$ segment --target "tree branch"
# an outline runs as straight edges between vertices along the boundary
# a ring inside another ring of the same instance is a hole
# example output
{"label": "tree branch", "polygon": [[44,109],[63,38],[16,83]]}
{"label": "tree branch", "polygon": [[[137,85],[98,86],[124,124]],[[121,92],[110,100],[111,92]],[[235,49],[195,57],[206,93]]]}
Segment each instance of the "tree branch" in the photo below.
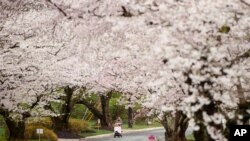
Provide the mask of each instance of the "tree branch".
{"label": "tree branch", "polygon": [[248,50],[241,55],[240,55],[233,59],[229,65],[230,68],[232,65],[239,63],[237,62],[241,60],[241,59],[245,59],[250,57],[250,49],[248,49]]}
{"label": "tree branch", "polygon": [[85,99],[83,98],[76,103],[78,104],[82,104],[86,106],[96,117],[101,118],[103,116],[100,111],[96,108],[95,109],[94,104],[92,104],[88,101]]}
{"label": "tree branch", "polygon": [[244,0],[240,0],[240,2],[241,2],[249,7],[250,7],[250,4],[248,3]]}
{"label": "tree branch", "polygon": [[62,13],[66,18],[68,16],[66,12],[61,8],[54,3],[50,0],[45,0],[57,8],[60,13]]}

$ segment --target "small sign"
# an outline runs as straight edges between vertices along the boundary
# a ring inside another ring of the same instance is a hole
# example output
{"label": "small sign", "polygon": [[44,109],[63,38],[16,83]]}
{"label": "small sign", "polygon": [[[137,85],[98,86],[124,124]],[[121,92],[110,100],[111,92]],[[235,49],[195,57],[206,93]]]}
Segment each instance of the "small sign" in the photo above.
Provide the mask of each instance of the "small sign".
{"label": "small sign", "polygon": [[37,134],[43,134],[43,129],[36,129]]}
{"label": "small sign", "polygon": [[97,123],[100,124],[100,119],[99,120],[98,118]]}
{"label": "small sign", "polygon": [[250,125],[234,125],[230,127],[230,141],[249,141],[250,135]]}

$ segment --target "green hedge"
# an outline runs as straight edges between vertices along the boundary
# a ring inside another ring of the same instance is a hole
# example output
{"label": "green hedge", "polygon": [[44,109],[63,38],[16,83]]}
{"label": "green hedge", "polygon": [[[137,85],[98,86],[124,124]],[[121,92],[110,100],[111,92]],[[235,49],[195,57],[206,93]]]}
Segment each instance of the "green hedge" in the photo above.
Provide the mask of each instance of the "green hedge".
{"label": "green hedge", "polygon": [[69,131],[73,133],[78,133],[87,131],[89,128],[89,127],[86,121],[85,121],[78,119],[74,119],[70,118],[69,121]]}
{"label": "green hedge", "polygon": [[26,127],[33,126],[40,126],[45,127],[49,129],[52,129],[53,123],[50,117],[46,117],[36,118],[31,117],[33,118],[29,118],[26,122]]}
{"label": "green hedge", "polygon": [[25,137],[25,139],[38,139],[39,137],[37,133],[36,134],[36,129],[43,129],[43,134],[40,135],[41,140],[42,139],[46,139],[52,141],[57,141],[58,139],[57,135],[53,132],[54,131],[45,127],[40,126],[36,126],[28,125],[30,126],[26,127],[24,135]]}

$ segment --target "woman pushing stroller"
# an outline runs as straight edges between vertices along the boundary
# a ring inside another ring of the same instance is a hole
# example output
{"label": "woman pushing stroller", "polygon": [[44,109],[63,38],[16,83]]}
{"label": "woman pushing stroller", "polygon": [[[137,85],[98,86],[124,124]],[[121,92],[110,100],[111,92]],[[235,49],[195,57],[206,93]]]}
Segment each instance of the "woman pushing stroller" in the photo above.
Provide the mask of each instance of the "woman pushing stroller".
{"label": "woman pushing stroller", "polygon": [[120,117],[118,117],[115,123],[114,128],[114,138],[118,137],[122,137],[122,121]]}

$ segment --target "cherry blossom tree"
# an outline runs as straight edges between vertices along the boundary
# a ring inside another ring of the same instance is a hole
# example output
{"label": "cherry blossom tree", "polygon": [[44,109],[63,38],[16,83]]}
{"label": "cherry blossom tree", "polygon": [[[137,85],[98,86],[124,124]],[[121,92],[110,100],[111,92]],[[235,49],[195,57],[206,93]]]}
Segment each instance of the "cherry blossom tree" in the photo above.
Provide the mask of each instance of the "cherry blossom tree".
{"label": "cherry blossom tree", "polygon": [[[172,3],[179,6],[168,4],[166,9],[171,13],[172,9],[176,13],[167,18],[168,26],[168,30],[163,35],[165,40],[162,43],[169,47],[169,53],[165,55],[169,60],[170,68],[175,73],[182,73],[178,78],[179,82],[190,96],[184,101],[183,110],[189,118],[195,121],[200,126],[200,132],[209,133],[210,139],[205,137],[203,133],[195,135],[201,135],[200,137],[196,136],[198,140],[204,139],[213,140],[224,140],[228,139],[228,126],[236,123],[243,124],[248,120],[247,115],[249,115],[249,106],[246,106],[249,101],[249,92],[247,87],[249,86],[249,40],[248,36],[249,26],[249,5],[244,1],[226,1],[220,2],[216,1],[198,1],[181,1]],[[246,105],[241,107],[241,104]]]}
{"label": "cherry blossom tree", "polygon": [[[151,42],[145,42],[144,47],[149,47],[145,49],[140,48],[140,42],[135,41],[139,38],[143,37],[143,39],[148,41],[157,42],[158,38],[154,35],[160,30],[156,29],[152,29],[151,31],[145,31],[140,29],[140,28],[144,29],[146,25],[143,22],[139,29],[134,27],[131,27],[129,22],[125,24],[124,30],[128,30],[132,38],[127,39],[120,41],[119,45],[116,45],[116,42],[107,42],[114,47],[119,46],[118,50],[117,48],[106,47],[108,51],[105,51],[105,46],[99,50],[106,52],[112,52],[116,56],[112,57],[110,53],[109,56],[102,52],[97,55],[103,61],[110,60],[104,64],[98,75],[95,86],[97,89],[103,88],[103,90],[113,90],[118,91],[123,93],[124,101],[122,102],[128,109],[132,107],[135,103],[139,103],[150,109],[154,109],[158,113],[161,118],[165,112],[168,113],[175,110],[175,103],[179,103],[184,94],[181,90],[180,86],[176,82],[176,77],[172,76],[172,72],[168,70],[165,66],[166,60],[159,54],[159,50],[163,50],[160,47],[150,48]],[[99,40],[101,40],[107,36],[109,40],[116,39],[118,35],[118,37],[126,35],[126,32],[122,33],[118,31],[114,31],[112,32],[108,32],[106,36],[99,35]],[[126,44],[131,44],[131,41],[134,46],[127,46]],[[144,97],[148,100],[143,101]],[[138,31],[136,32],[130,33],[132,31]],[[169,126],[165,123],[166,127]],[[106,56],[109,59],[105,59]],[[181,126],[183,124],[177,124]],[[168,136],[171,136],[170,132]],[[182,133],[185,132],[186,128]]]}
{"label": "cherry blossom tree", "polygon": [[[187,85],[188,89],[187,91],[190,96],[184,100],[184,105],[183,109],[186,113],[187,116],[195,121],[200,129],[200,132],[207,132],[203,131],[205,127],[212,140],[222,140],[229,137],[229,133],[228,129],[230,125],[235,124],[246,124],[249,119],[247,111],[249,107],[249,96],[249,92],[248,88],[249,84],[249,67],[248,63],[249,61],[248,57],[249,49],[241,54],[234,57],[229,56],[225,50],[219,50],[212,48],[205,48],[197,51],[194,48],[188,53],[192,55],[179,58],[180,62],[184,61],[183,64],[188,64],[190,65],[180,67],[181,69],[173,67],[174,70],[183,72],[183,82]],[[198,138],[204,138],[204,133],[195,134]],[[195,52],[199,52],[199,56],[194,57]],[[177,60],[173,60],[172,64],[174,62]]]}
{"label": "cherry blossom tree", "polygon": [[[0,81],[1,79],[0,93],[1,97],[0,102],[0,110],[5,119],[10,131],[10,138],[23,138],[24,126],[24,122],[27,117],[34,116],[44,116],[46,115],[55,116],[55,114],[44,107],[56,98],[58,96],[47,96],[56,86],[75,85],[80,82],[74,78],[72,74],[81,76],[81,69],[75,70],[72,65],[80,65],[76,56],[73,56],[77,50],[72,50],[69,45],[76,45],[73,39],[75,35],[72,34],[72,27],[75,27],[74,23],[68,20],[57,10],[52,5],[45,1],[9,1],[5,0],[0,2],[0,24],[0,28],[1,32],[0,37],[0,52],[1,56],[0,63]],[[71,59],[66,61],[66,57]],[[56,21],[60,19],[60,23]],[[68,79],[70,76],[71,80]]]}
{"label": "cherry blossom tree", "polygon": [[[127,10],[127,16],[140,18],[144,17],[145,22],[152,27],[163,29],[162,36],[157,45],[167,50],[163,56],[170,60],[170,70],[178,74],[178,82],[184,92],[190,95],[184,102],[183,110],[189,118],[194,119],[201,127],[206,127],[205,132],[209,132],[210,140],[226,140],[228,137],[225,131],[225,123],[230,126],[232,118],[239,123],[249,120],[246,117],[233,110],[238,108],[248,116],[249,106],[240,106],[244,98],[243,105],[247,105],[248,97],[248,91],[247,86],[249,86],[248,82],[249,70],[248,62],[249,52],[249,4],[245,1],[196,1],[169,1],[143,1],[131,2],[123,8]],[[190,104],[190,109],[186,106]],[[240,107],[244,107],[243,111]],[[158,56],[163,55],[159,53]],[[235,95],[236,90],[238,94]],[[225,100],[227,97],[227,103]],[[239,103],[239,98],[241,99]]]}

